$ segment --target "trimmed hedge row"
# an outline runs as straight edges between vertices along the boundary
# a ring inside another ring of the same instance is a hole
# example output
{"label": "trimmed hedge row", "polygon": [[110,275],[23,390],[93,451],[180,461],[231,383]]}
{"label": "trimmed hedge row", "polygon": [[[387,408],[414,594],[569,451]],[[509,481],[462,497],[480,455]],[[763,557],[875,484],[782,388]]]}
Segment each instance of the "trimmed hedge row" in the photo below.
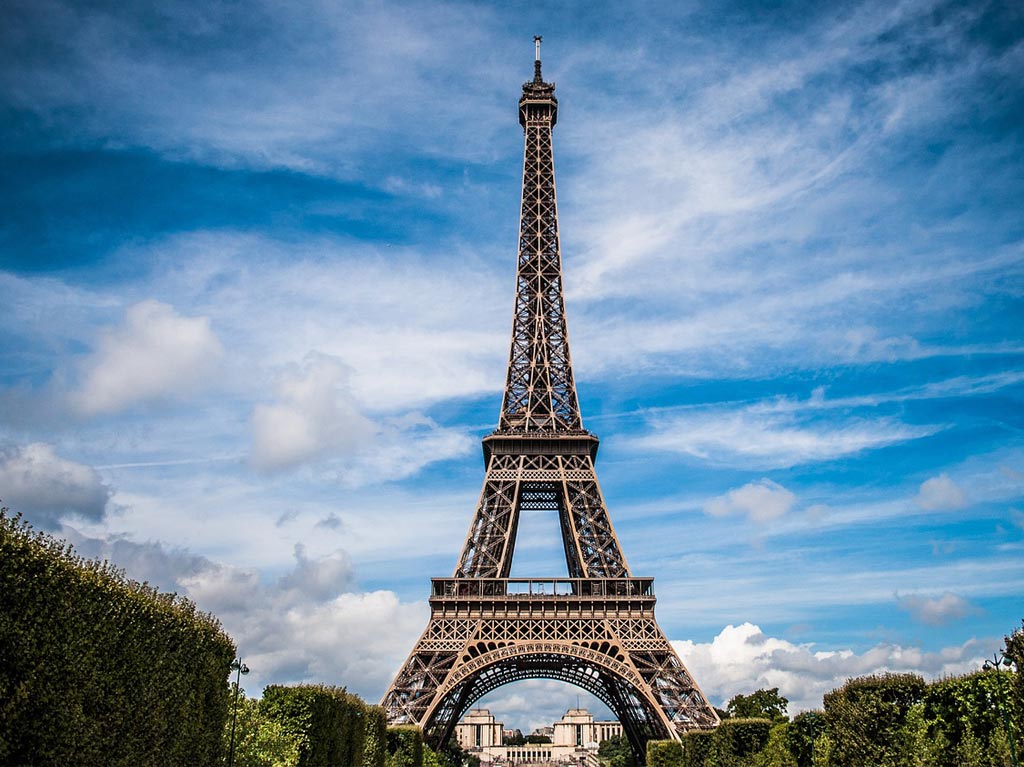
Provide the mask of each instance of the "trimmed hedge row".
{"label": "trimmed hedge row", "polygon": [[647,767],[728,767],[732,765],[749,764],[753,756],[763,751],[768,743],[773,724],[770,719],[756,718],[723,719],[721,723],[715,730],[693,730],[684,735],[681,742],[671,741],[648,741],[646,757]]}
{"label": "trimmed hedge row", "polygon": [[221,737],[229,707],[228,673],[236,649],[215,618],[199,612],[191,601],[130,580],[108,562],[88,561],[75,555],[71,546],[33,529],[0,509],[0,764],[72,764],[84,767],[202,767],[216,764],[221,755]]}
{"label": "trimmed hedge row", "polygon": [[379,707],[366,704],[357,696],[341,688],[323,685],[275,686],[265,688],[259,707],[261,715],[279,724],[298,744],[298,767],[423,767],[423,741],[421,731],[415,727],[387,727],[385,712]]}
{"label": "trimmed hedge row", "polygon": [[422,767],[423,763],[424,746],[421,729],[413,726],[395,726],[387,728],[387,747],[388,755],[386,761],[386,767]]}
{"label": "trimmed hedge row", "polygon": [[265,688],[260,710],[269,718],[281,724],[285,731],[294,737],[299,745],[298,767],[330,767],[363,765],[365,754],[364,746],[366,737],[367,706],[357,696],[347,693],[345,689],[324,685],[283,686],[273,685]]}

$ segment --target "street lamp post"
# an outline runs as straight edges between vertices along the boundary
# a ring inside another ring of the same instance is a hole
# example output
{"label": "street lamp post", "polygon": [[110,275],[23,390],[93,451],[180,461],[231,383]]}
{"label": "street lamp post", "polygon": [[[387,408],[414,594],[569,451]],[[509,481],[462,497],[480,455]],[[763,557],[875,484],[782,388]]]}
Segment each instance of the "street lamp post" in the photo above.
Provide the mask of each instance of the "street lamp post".
{"label": "street lamp post", "polygon": [[230,664],[230,669],[236,671],[236,683],[234,699],[232,722],[230,737],[229,754],[228,767],[233,767],[233,762],[235,739],[235,732],[237,716],[237,707],[240,688],[240,676],[249,673],[249,668],[243,663],[241,658],[237,658]]}
{"label": "street lamp post", "polygon": [[1000,665],[1010,667],[1012,662],[1002,651],[997,651],[991,660],[986,660],[983,665],[984,670],[995,670],[997,675],[996,685],[997,691],[997,700],[1009,744],[1012,766],[1018,767],[1013,734],[1008,715],[1006,703],[1003,697]]}

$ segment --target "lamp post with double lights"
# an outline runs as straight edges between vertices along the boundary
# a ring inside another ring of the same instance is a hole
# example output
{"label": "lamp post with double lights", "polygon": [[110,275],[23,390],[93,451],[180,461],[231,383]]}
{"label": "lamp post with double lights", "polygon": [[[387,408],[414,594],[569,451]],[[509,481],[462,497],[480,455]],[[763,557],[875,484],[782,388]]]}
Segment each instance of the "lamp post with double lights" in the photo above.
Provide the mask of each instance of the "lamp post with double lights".
{"label": "lamp post with double lights", "polygon": [[229,752],[228,767],[233,767],[233,762],[238,699],[240,690],[240,676],[249,673],[249,668],[243,663],[241,658],[237,658],[230,664],[230,669],[236,672],[236,682],[230,739]]}
{"label": "lamp post with double lights", "polygon": [[992,659],[983,662],[983,670],[995,670],[997,675],[996,683],[998,704],[1009,744],[1012,766],[1018,767],[1013,733],[1011,727],[1005,700],[1003,696],[1002,685],[1001,666],[1010,667],[1013,662],[1001,650],[994,654]]}

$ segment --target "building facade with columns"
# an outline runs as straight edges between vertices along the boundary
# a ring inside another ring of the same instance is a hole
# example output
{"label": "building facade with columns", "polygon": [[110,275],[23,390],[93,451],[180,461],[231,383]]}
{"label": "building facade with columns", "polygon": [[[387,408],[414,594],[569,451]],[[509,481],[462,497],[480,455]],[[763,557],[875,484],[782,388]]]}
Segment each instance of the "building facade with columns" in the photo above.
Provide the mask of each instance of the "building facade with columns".
{"label": "building facade with columns", "polygon": [[553,725],[553,743],[529,744],[515,746],[502,744],[503,726],[487,709],[473,709],[456,725],[455,732],[457,741],[463,749],[479,757],[482,764],[505,765],[515,765],[531,763],[555,763],[569,765],[597,765],[596,754],[600,743],[614,736],[623,735],[623,728],[618,721],[596,721],[587,709],[568,709],[566,714]]}

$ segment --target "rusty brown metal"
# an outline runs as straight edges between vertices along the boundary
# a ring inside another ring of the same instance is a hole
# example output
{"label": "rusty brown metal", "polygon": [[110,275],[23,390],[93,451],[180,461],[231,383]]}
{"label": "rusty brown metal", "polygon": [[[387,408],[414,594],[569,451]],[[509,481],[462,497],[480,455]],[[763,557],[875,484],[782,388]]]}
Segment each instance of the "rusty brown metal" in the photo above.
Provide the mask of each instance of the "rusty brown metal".
{"label": "rusty brown metal", "polygon": [[[482,441],[487,475],[453,578],[432,580],[429,624],[382,700],[390,723],[418,724],[434,746],[447,742],[459,718],[482,696],[501,685],[528,678],[550,678],[576,684],[604,701],[619,719],[638,759],[643,761],[647,739],[678,738],[685,730],[717,726],[718,717],[658,626],[654,614],[653,579],[632,576],[607,511],[594,468],[599,439],[583,427],[573,375],[565,311],[551,136],[558,115],[553,83],[542,81],[538,37],[537,50],[533,80],[524,84],[518,115],[525,134],[518,262],[508,374],[497,429]],[[558,579],[509,579],[520,513],[525,509],[558,513],[569,577]]]}

